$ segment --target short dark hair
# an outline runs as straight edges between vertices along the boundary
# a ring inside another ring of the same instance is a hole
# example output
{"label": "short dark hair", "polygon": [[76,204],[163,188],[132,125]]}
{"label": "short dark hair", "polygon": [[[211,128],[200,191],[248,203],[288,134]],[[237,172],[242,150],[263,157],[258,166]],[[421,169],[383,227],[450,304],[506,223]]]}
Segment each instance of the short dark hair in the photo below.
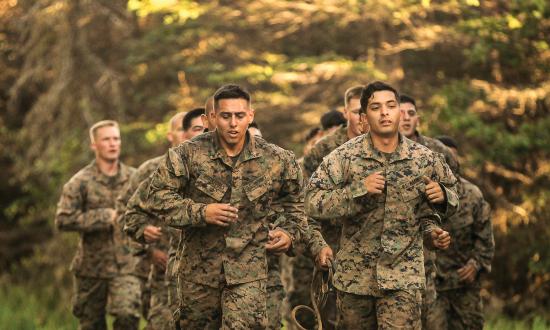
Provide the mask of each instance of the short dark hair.
{"label": "short dark hair", "polygon": [[319,133],[320,129],[321,128],[317,126],[312,128],[307,132],[307,133],[304,139],[304,142],[308,142],[312,139]]}
{"label": "short dark hair", "polygon": [[375,81],[368,84],[362,91],[360,100],[361,108],[360,112],[365,112],[369,101],[375,92],[382,91],[389,91],[393,92],[398,103],[400,99],[398,91],[390,85],[384,82],[379,81]]}
{"label": "short dark hair", "polygon": [[255,128],[259,130],[260,129],[258,124],[256,124],[258,123],[254,121],[250,123],[248,127],[251,128]]}
{"label": "short dark hair", "polygon": [[342,113],[342,112],[336,110],[332,110],[323,114],[321,118],[321,125],[324,131],[325,130],[330,129],[330,128],[346,124],[346,120]]}
{"label": "short dark hair", "polygon": [[186,131],[190,129],[192,120],[204,114],[205,114],[205,108],[196,108],[186,113],[182,120],[182,127],[184,131]]}
{"label": "short dark hair", "polygon": [[360,98],[363,90],[364,86],[360,85],[356,85],[347,89],[344,96],[345,96],[345,107],[347,108],[349,103],[351,99],[356,98]]}
{"label": "short dark hair", "polygon": [[415,99],[410,96],[405,94],[401,94],[399,98],[399,103],[409,103],[413,104],[416,109],[416,104]]}
{"label": "short dark hair", "polygon": [[435,138],[438,140],[448,147],[453,148],[458,150],[458,144],[456,140],[449,136],[442,135]]}
{"label": "short dark hair", "polygon": [[228,84],[219,88],[214,94],[214,110],[218,109],[219,105],[219,101],[223,99],[243,99],[250,103],[251,97],[247,90],[237,85],[233,84]]}

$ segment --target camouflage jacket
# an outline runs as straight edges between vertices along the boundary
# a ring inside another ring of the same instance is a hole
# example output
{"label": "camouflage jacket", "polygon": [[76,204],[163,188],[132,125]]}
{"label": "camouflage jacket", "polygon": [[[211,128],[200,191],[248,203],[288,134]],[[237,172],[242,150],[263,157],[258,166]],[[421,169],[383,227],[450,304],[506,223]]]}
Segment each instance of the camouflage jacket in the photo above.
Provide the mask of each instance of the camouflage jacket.
{"label": "camouflage jacket", "polygon": [[121,163],[117,176],[109,177],[101,172],[94,161],[74,175],[64,186],[57,208],[55,222],[58,229],[62,231],[77,231],[80,235],[79,247],[71,265],[71,270],[78,276],[109,278],[121,273],[134,273],[137,261],[129,247],[127,239],[118,225],[117,221],[113,221],[112,216],[116,206],[116,198],[128,181],[134,169]]}
{"label": "camouflage jacket", "polygon": [[347,126],[341,126],[333,132],[317,141],[308,154],[304,156],[304,175],[307,179],[312,175],[321,163],[324,157],[337,148],[349,140],[347,133]]}
{"label": "camouflage jacket", "polygon": [[[337,130],[322,138],[312,147],[309,154],[304,157],[304,174],[308,179],[322,162],[324,157],[334,150],[348,141],[347,128],[346,126],[340,126]],[[335,253],[338,251],[341,231],[341,222],[334,218],[333,221],[321,223],[321,232],[323,236]]]}
{"label": "camouflage jacket", "polygon": [[463,178],[459,178],[458,192],[461,206],[457,213],[450,218],[448,222],[443,225],[444,229],[450,232],[452,239],[451,246],[446,250],[437,251],[437,275],[436,280],[437,286],[437,290],[443,290],[454,289],[471,285],[479,285],[479,281],[476,281],[472,284],[466,284],[460,281],[457,272],[459,268],[463,267],[466,263],[470,263],[474,265],[478,271],[487,273],[491,271],[491,263],[494,252],[494,242],[489,204],[485,201],[481,192],[477,186]]}
{"label": "camouflage jacket", "polygon": [[[170,235],[177,235],[177,233],[171,233],[177,230],[167,226],[161,221],[153,216],[134,217],[128,221],[125,217],[121,216],[120,221],[125,232],[134,240],[142,244],[140,253],[141,261],[138,267],[141,276],[148,276],[151,263],[149,256],[153,248],[168,252],[169,246]],[[148,160],[138,167],[136,171],[131,177],[127,186],[117,200],[117,210],[121,215],[124,215],[128,201],[142,182],[146,182],[145,185],[148,185],[150,175],[158,168],[165,156],[160,156],[155,158]],[[158,242],[151,244],[144,244],[146,243],[143,237],[143,231],[147,225],[152,225],[161,227],[163,234]],[[164,279],[165,270],[154,268],[153,276],[160,279]]]}
{"label": "camouflage jacket", "polygon": [[[168,225],[182,230],[180,275],[196,283],[216,287],[220,285],[220,274],[224,274],[227,284],[232,285],[267,278],[267,259],[265,246],[269,229],[280,228],[288,232],[294,241],[307,229],[303,207],[301,172],[292,153],[258,138],[247,135],[247,142],[235,165],[219,144],[218,135],[215,131],[202,134],[168,151],[164,161],[152,176],[150,184],[145,188],[142,184],[130,200],[126,216],[130,219],[143,213],[152,214],[163,220]],[[212,203],[229,203],[240,210],[238,222],[227,227],[208,225],[205,220],[205,207]]]}
{"label": "camouflage jacket", "polygon": [[[400,135],[398,147],[389,159],[373,147],[370,134],[364,134],[347,142],[326,157],[311,178],[306,189],[305,204],[306,213],[310,216],[322,220],[341,219],[343,226],[339,252],[336,257],[336,271],[333,282],[337,289],[350,293],[366,295],[382,295],[382,290],[395,290],[420,289],[424,287],[425,279],[423,259],[423,240],[422,230],[430,230],[437,225],[439,214],[447,216],[455,212],[458,206],[458,200],[455,189],[456,180],[441,156],[418,144]],[[426,197],[423,176],[428,177],[444,186],[446,194],[446,204],[436,208],[430,205]],[[383,194],[373,195],[368,194],[364,181],[366,177],[376,171],[382,171],[387,182]]]}

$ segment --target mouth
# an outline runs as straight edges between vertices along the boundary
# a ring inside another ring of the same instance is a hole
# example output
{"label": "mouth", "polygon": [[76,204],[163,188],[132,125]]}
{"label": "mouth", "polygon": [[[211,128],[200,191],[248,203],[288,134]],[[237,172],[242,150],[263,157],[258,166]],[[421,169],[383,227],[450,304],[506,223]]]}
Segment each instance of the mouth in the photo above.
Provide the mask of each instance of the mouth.
{"label": "mouth", "polygon": [[233,131],[228,131],[228,135],[231,137],[237,137],[239,133],[238,131],[235,131],[231,130]]}
{"label": "mouth", "polygon": [[407,130],[411,128],[412,127],[408,124],[405,124],[401,126],[403,129],[407,129]]}
{"label": "mouth", "polygon": [[380,125],[384,127],[391,126],[392,122],[391,120],[381,120],[380,123]]}

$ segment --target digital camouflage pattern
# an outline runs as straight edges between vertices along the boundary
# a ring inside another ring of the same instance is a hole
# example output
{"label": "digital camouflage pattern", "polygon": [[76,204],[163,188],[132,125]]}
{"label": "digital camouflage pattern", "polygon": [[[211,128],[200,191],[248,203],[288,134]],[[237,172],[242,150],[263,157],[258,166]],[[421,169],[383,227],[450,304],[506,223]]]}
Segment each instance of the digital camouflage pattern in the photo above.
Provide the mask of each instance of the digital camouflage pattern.
{"label": "digital camouflage pattern", "polygon": [[269,253],[268,258],[268,269],[267,292],[267,301],[266,305],[267,311],[268,325],[267,329],[272,330],[279,330],[282,326],[282,306],[285,295],[285,290],[282,283],[281,276],[281,257]]}
{"label": "digital camouflage pattern", "polygon": [[[433,310],[435,307],[437,294],[435,281],[436,273],[436,252],[428,248],[429,245],[425,244],[424,247],[424,262],[426,277],[426,287],[422,294],[422,320],[423,328],[427,330],[434,330],[438,329],[435,325],[435,317],[433,314]],[[448,147],[438,140],[423,135],[415,131],[415,142],[425,146],[432,151],[439,153],[444,156],[445,161],[451,170],[455,175],[458,174],[459,168],[458,162]]]}
{"label": "digital camouflage pattern", "polygon": [[[452,236],[452,243],[448,250],[437,251],[437,272],[436,283],[438,294],[436,307],[437,325],[443,329],[482,329],[483,325],[480,291],[480,277],[491,271],[491,263],[494,253],[494,240],[490,215],[490,206],[484,199],[479,188],[464,178],[459,177],[458,192],[461,206],[457,213],[450,218],[443,226]],[[473,283],[467,283],[460,281],[457,270],[467,264],[472,264],[478,271],[476,279]]]}
{"label": "digital camouflage pattern", "polygon": [[421,313],[421,295],[419,290],[396,290],[386,292],[383,297],[379,297],[359,295],[338,291],[337,294],[337,303],[339,312],[337,325],[337,329],[347,329],[351,330],[362,329],[368,330],[377,329],[385,330],[402,329],[421,329],[420,315]]}
{"label": "digital camouflage pattern", "polygon": [[[400,135],[398,147],[389,159],[373,147],[369,132],[349,141],[327,156],[311,178],[306,190],[305,203],[306,213],[311,217],[327,221],[337,218],[342,219],[343,225],[340,249],[336,257],[336,270],[333,281],[338,290],[349,293],[382,297],[386,290],[416,290],[425,288],[425,276],[423,260],[423,239],[422,230],[427,231],[438,225],[439,215],[446,217],[454,213],[458,206],[458,200],[455,190],[456,180],[442,156]],[[445,205],[433,206],[426,200],[423,175],[444,186],[447,199]],[[370,196],[364,183],[366,177],[376,171],[381,171],[386,179],[386,186],[383,194]]]}
{"label": "digital camouflage pattern", "polygon": [[79,320],[81,329],[106,329],[105,317],[106,311],[115,316],[114,329],[137,329],[141,307],[140,294],[140,280],[134,275],[138,261],[133,254],[119,224],[115,219],[116,198],[128,181],[134,169],[121,163],[117,175],[111,177],[101,173],[94,161],[74,175],[64,186],[57,208],[55,222],[57,228],[62,231],[74,231],[80,234],[79,247],[70,267],[75,276],[75,292],[73,300],[73,313]]}
{"label": "digital camouflage pattern", "polygon": [[[151,262],[150,257],[154,249],[156,249],[167,252],[170,246],[170,233],[173,229],[168,227],[161,221],[152,216],[145,217],[135,217],[128,219],[122,217],[121,221],[124,225],[124,231],[132,238],[138,242],[142,243],[141,262],[141,275],[147,271],[148,283],[148,287],[150,290],[150,312],[147,316],[147,329],[170,329],[174,328],[171,311],[168,304],[168,284],[166,283],[165,270],[158,267]],[[149,160],[140,165],[136,171],[131,177],[128,185],[124,192],[118,197],[118,208],[120,212],[125,213],[127,202],[136,191],[140,184],[148,185],[150,176],[158,167],[160,163],[164,160],[164,156],[160,156]],[[146,244],[143,235],[144,228],[148,225],[160,226],[163,234],[158,242],[151,244]]]}
{"label": "digital camouflage pattern", "polygon": [[[152,176],[150,185],[140,187],[129,202],[128,219],[145,214],[153,214],[160,218],[168,225],[182,230],[181,257],[179,276],[181,283],[192,283],[196,285],[180,284],[180,290],[184,286],[191,291],[202,291],[201,287],[222,288],[221,296],[239,291],[240,284],[254,282],[263,283],[264,296],[268,275],[266,247],[268,230],[280,228],[288,233],[295,242],[302,239],[308,229],[303,210],[303,199],[301,193],[302,175],[292,153],[247,134],[247,142],[235,165],[219,144],[217,131],[202,134],[170,150],[164,161]],[[226,228],[207,225],[204,219],[205,206],[211,203],[228,203],[239,209],[239,221]],[[184,300],[181,311],[182,323],[189,314]],[[220,273],[225,278],[220,283]]]}
{"label": "digital camouflage pattern", "polygon": [[[348,141],[347,128],[346,126],[341,126],[329,135],[325,136],[315,143],[315,145],[311,148],[310,153],[304,156],[304,163],[305,175],[308,179],[312,175],[321,163],[324,157],[331,153],[334,150]],[[335,253],[338,251],[339,242],[341,231],[341,222],[336,219],[321,223],[321,232],[326,241]]]}
{"label": "digital camouflage pattern", "polygon": [[117,222],[113,220],[113,214],[115,210],[116,198],[127,182],[134,169],[125,165],[121,164],[117,175],[112,177],[107,176],[100,172],[94,161],[74,175],[64,186],[57,208],[55,222],[57,228],[62,231],[72,231],[80,233],[80,240],[79,247],[71,265],[71,269],[76,275],[81,276],[100,278],[111,278],[119,274],[133,273],[135,269],[136,259],[131,252],[128,245],[128,241]]}

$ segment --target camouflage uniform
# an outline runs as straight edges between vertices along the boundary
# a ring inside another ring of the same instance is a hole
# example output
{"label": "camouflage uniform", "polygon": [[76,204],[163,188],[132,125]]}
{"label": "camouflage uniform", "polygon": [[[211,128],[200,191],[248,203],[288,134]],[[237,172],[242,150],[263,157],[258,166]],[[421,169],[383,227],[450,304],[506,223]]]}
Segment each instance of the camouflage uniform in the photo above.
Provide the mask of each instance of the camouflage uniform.
{"label": "camouflage uniform", "polygon": [[[146,264],[150,266],[147,272],[146,278],[148,279],[147,287],[150,292],[150,300],[147,302],[150,307],[150,311],[146,317],[147,321],[147,329],[173,329],[174,325],[172,313],[168,305],[168,285],[165,281],[165,270],[154,265],[151,265],[151,254],[155,248],[167,253],[169,246],[169,241],[170,237],[169,231],[174,229],[168,227],[161,221],[153,217],[135,217],[129,221],[123,217],[124,231],[137,241],[143,244],[142,259],[142,264]],[[150,175],[156,170],[164,158],[163,156],[159,156],[143,163],[132,176],[128,186],[124,193],[119,196],[119,211],[125,211],[127,202],[143,181],[148,185]],[[161,239],[153,244],[144,244],[146,243],[143,237],[143,231],[147,225],[152,225],[161,227],[162,234]]]}
{"label": "camouflage uniform", "polygon": [[74,231],[80,234],[79,247],[71,265],[75,278],[75,293],[72,313],[79,319],[81,329],[106,329],[105,315],[106,311],[115,316],[114,329],[137,329],[140,313],[140,281],[135,275],[137,260],[130,249],[126,238],[117,222],[113,220],[116,198],[127,182],[134,169],[121,163],[117,175],[110,177],[101,172],[94,161],[76,174],[64,185],[62,194],[57,207],[55,223],[58,229],[64,231]]}
{"label": "camouflage uniform", "polygon": [[[423,329],[428,330],[438,330],[437,321],[434,312],[437,294],[435,282],[436,272],[436,252],[429,249],[426,244],[424,247],[424,261],[426,276],[426,288],[422,292],[422,321]],[[422,135],[415,131],[415,142],[425,146],[432,151],[443,155],[447,164],[453,173],[458,173],[458,162],[452,154],[449,148],[438,140]]]}
{"label": "camouflage uniform", "polygon": [[[441,156],[420,145],[400,135],[397,150],[388,156],[375,149],[369,133],[352,139],[327,156],[311,178],[306,190],[305,209],[309,216],[327,221],[340,218],[343,225],[339,251],[335,259],[336,267],[333,283],[338,291],[339,328],[371,329],[376,325],[382,329],[401,327],[405,328],[420,329],[420,292],[425,286],[425,276],[423,260],[423,237],[421,229],[428,234],[437,224],[440,216],[448,216],[456,211],[459,204],[455,189],[456,180]],[[446,196],[446,204],[433,206],[427,201],[423,176],[427,176],[443,186]],[[387,183],[382,194],[369,195],[364,181],[365,177],[377,171],[382,171]]]}
{"label": "camouflage uniform", "polygon": [[[151,213],[160,218],[168,225],[182,230],[178,284],[181,305],[180,326],[185,329],[208,328],[254,329],[267,327],[267,258],[265,246],[269,229],[280,228],[288,233],[293,240],[298,240],[307,229],[301,195],[302,175],[292,153],[247,133],[247,142],[235,164],[218,143],[218,131],[212,131],[198,136],[170,150],[167,154],[166,159],[152,176],[151,182],[147,187],[141,186],[131,199],[126,217],[131,218],[144,213]],[[229,203],[240,210],[238,222],[227,227],[208,225],[205,220],[205,208],[210,203]]]}
{"label": "camouflage uniform", "polygon": [[[494,252],[494,241],[490,216],[490,207],[484,199],[482,194],[478,187],[463,178],[459,178],[458,192],[461,206],[457,213],[451,217],[444,227],[452,235],[452,243],[448,250],[437,251],[437,274],[436,281],[438,296],[435,311],[438,329],[483,329],[483,319],[480,292],[480,276],[489,273],[491,269],[491,262]],[[471,264],[479,271],[473,283],[467,283],[460,281],[457,270],[467,264]]]}

